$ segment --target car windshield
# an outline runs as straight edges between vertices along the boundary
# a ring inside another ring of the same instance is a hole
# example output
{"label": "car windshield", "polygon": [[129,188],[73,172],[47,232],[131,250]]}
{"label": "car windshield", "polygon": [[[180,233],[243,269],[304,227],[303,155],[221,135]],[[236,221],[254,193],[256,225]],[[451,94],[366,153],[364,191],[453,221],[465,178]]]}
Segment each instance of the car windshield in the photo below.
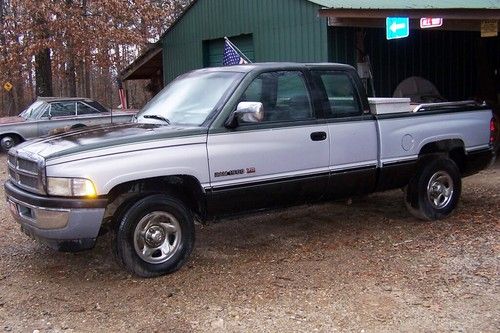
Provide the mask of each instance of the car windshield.
{"label": "car windshield", "polygon": [[148,123],[153,122],[167,125],[172,124],[191,125],[198,126],[202,125],[230,88],[244,74],[236,72],[223,72],[195,73],[197,72],[184,75],[178,78],[166,87],[148,103],[137,116],[137,121],[143,123]]}
{"label": "car windshield", "polygon": [[46,105],[46,102],[42,101],[35,101],[34,103],[30,105],[27,109],[20,113],[19,116],[25,119],[29,119],[36,118],[36,117],[41,111],[45,109]]}

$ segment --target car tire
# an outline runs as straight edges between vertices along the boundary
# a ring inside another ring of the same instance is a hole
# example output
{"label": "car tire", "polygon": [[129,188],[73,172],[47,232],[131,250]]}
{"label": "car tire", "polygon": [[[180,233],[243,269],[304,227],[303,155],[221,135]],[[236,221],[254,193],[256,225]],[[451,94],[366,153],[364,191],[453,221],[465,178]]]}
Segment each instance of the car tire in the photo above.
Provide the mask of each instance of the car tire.
{"label": "car tire", "polygon": [[115,255],[121,264],[132,273],[146,278],[159,276],[175,272],[185,263],[193,248],[195,239],[195,230],[193,217],[189,209],[179,200],[173,196],[161,195],[151,195],[138,201],[130,206],[118,223],[115,233],[114,246]]}
{"label": "car tire", "polygon": [[405,190],[405,202],[408,210],[413,216],[426,221],[442,219],[450,215],[454,210],[458,204],[461,193],[461,175],[459,169],[453,160],[444,157],[440,157],[424,162],[408,185]]}
{"label": "car tire", "polygon": [[21,139],[16,135],[4,135],[4,136],[0,138],[0,145],[2,150],[6,152],[8,152],[11,148],[15,146],[21,142]]}

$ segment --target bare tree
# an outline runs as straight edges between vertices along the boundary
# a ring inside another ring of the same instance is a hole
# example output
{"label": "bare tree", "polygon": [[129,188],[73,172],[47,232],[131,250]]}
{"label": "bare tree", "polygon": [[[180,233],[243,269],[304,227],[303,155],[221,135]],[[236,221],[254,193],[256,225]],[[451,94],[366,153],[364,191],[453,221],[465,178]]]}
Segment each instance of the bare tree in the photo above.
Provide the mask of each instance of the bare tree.
{"label": "bare tree", "polygon": [[[134,60],[149,42],[157,40],[187,4],[187,0],[43,0],[0,0],[1,13],[0,32],[2,46],[0,52],[0,83],[8,77],[16,80],[18,92],[30,91],[19,97],[21,106],[30,102],[32,91],[38,96],[63,95],[94,97],[111,106],[118,102],[115,80],[120,70]],[[0,112],[5,112],[4,98],[7,92],[1,91]],[[9,11],[5,11],[8,3]],[[33,91],[33,76],[35,83]]]}

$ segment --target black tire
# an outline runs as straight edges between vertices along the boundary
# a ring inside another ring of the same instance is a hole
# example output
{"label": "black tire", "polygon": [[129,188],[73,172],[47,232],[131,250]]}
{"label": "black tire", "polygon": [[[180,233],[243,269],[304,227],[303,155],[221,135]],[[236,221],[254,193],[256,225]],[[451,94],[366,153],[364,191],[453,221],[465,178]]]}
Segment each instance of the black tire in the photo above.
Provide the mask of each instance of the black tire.
{"label": "black tire", "polygon": [[453,160],[445,157],[426,160],[418,170],[416,175],[410,182],[406,188],[405,193],[405,201],[409,212],[414,216],[423,220],[436,220],[445,218],[451,214],[458,204],[461,193],[461,175],[457,166]]}
{"label": "black tire", "polygon": [[13,147],[20,143],[22,140],[18,135],[12,134],[8,134],[3,136],[0,138],[0,145],[2,150],[6,152],[7,152]]}
{"label": "black tire", "polygon": [[[195,239],[195,228],[192,214],[181,201],[171,196],[161,195],[152,195],[138,201],[129,207],[117,225],[114,241],[114,250],[119,263],[132,273],[142,277],[154,277],[175,272],[185,263],[193,248]],[[164,252],[164,246],[173,248],[167,256]],[[154,249],[161,243],[161,249]],[[178,231],[168,233],[174,229]]]}

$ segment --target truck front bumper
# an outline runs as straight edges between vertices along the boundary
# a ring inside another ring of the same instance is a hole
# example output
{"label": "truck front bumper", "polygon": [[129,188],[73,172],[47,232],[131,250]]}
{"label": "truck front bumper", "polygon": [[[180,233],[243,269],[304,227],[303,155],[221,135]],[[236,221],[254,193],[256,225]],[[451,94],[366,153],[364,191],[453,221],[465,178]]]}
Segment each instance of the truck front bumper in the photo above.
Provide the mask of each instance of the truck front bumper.
{"label": "truck front bumper", "polygon": [[41,196],[23,190],[15,186],[11,181],[7,181],[4,186],[8,204],[11,212],[16,221],[20,223],[22,231],[31,237],[40,241],[57,250],[62,251],[74,252],[93,248],[100,230],[107,202],[105,198],[92,199],[70,198],[58,198]]}

